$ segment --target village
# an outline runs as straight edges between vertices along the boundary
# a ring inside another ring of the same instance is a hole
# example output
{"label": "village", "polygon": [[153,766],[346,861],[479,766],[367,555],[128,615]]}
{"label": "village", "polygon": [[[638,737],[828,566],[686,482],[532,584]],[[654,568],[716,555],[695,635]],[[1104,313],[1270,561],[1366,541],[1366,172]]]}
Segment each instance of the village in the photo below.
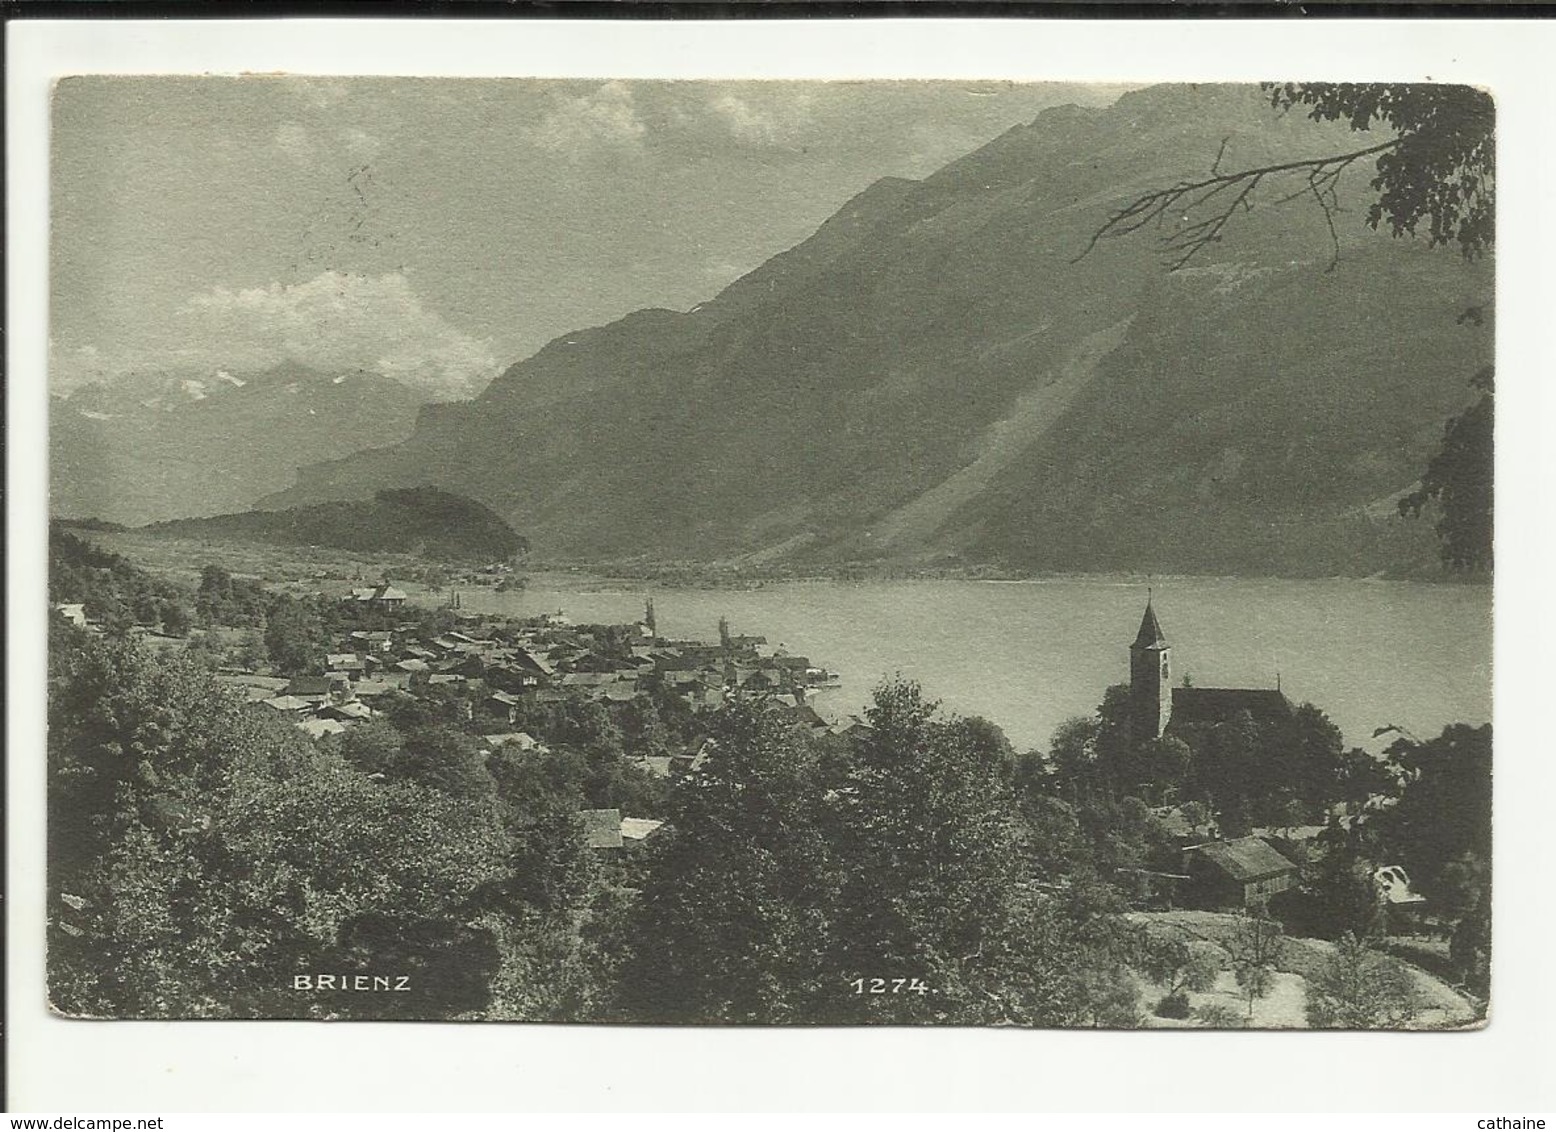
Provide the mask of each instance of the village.
{"label": "village", "polygon": [[[760,698],[789,724],[814,736],[846,736],[869,727],[857,714],[835,719],[816,710],[817,695],[839,686],[840,676],[757,635],[735,633],[722,617],[715,642],[661,636],[652,597],[645,599],[643,618],[629,625],[577,625],[560,611],[524,618],[465,610],[455,589],[437,610],[412,603],[409,593],[386,580],[375,586],[355,586],[338,599],[341,629],[302,674],[276,675],[272,665],[222,666],[214,678],[319,741],[379,717],[394,703],[435,701],[480,743],[483,757],[509,745],[518,752],[546,753],[549,739],[519,725],[547,705],[594,703],[608,709],[665,696],[704,719],[730,702]],[[1212,811],[1200,803],[1161,798],[1151,813],[1167,841],[1153,866],[1119,877],[1139,909],[1253,910],[1293,887],[1323,838],[1345,837],[1359,816],[1390,806],[1406,773],[1380,749],[1376,769],[1394,790],[1331,806],[1323,821],[1293,820],[1225,830]],[[1290,719],[1292,706],[1278,690],[1173,687],[1169,679],[1170,649],[1149,603],[1131,652],[1130,729],[1158,741],[1173,726],[1254,708],[1271,718]],[[584,836],[591,848],[612,849],[641,842],[661,827],[663,821],[608,808],[579,811]],[[702,765],[712,742],[694,726],[691,740],[672,754],[625,754],[629,766],[665,784]],[[1389,865],[1375,870],[1379,906],[1408,923],[1421,900],[1401,867]],[[131,634],[153,650],[181,649],[188,639],[136,625]],[[81,604],[59,604],[55,610],[76,625],[96,630]],[[488,576],[464,580],[491,585]]]}
{"label": "village", "polygon": [[[646,600],[643,619],[627,626],[577,625],[560,612],[521,619],[460,609],[456,593],[438,610],[412,604],[408,592],[386,581],[375,586],[353,587],[337,604],[341,628],[302,674],[278,675],[273,664],[221,665],[213,679],[290,723],[317,742],[384,716],[389,705],[433,701],[479,742],[484,756],[508,746],[521,753],[546,753],[547,737],[520,728],[519,723],[549,705],[597,704],[608,710],[659,696],[683,705],[693,719],[710,715],[729,702],[760,698],[793,725],[813,734],[844,735],[866,726],[856,715],[832,720],[815,710],[816,695],[839,686],[840,676],[757,635],[738,634],[721,618],[716,643],[660,636],[652,598]],[[660,819],[627,815],[611,808],[579,811],[583,834],[591,849],[616,849],[642,842],[663,825]],[[693,739],[671,754],[626,754],[629,766],[663,783],[701,766],[711,743],[693,723]],[[138,624],[128,631],[143,647],[158,651],[185,651],[192,639]],[[56,603],[53,610],[69,623],[97,634],[103,628],[87,615],[85,603]]]}

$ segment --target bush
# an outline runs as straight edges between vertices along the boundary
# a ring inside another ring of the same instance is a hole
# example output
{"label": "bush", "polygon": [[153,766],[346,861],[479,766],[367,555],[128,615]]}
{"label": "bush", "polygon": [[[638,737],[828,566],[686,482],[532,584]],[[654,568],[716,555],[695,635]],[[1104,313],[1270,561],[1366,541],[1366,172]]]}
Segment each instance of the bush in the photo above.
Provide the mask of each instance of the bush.
{"label": "bush", "polygon": [[1216,1029],[1241,1029],[1247,1027],[1247,1021],[1240,1013],[1222,1004],[1214,1003],[1202,1006],[1194,1012],[1195,1021],[1202,1027]]}
{"label": "bush", "polygon": [[1159,1017],[1175,1019],[1188,1019],[1191,1015],[1190,1003],[1186,993],[1182,991],[1177,991],[1163,997],[1155,1008],[1155,1014]]}

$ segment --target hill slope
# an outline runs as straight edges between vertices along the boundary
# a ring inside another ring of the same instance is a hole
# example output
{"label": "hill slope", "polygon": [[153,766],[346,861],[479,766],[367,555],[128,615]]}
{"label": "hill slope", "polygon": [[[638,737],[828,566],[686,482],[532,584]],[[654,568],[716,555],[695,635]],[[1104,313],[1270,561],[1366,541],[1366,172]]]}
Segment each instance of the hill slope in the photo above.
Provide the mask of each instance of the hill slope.
{"label": "hill slope", "polygon": [[148,532],[172,537],[336,548],[365,553],[381,552],[415,554],[438,561],[504,562],[527,549],[527,541],[482,504],[431,487],[380,490],[371,501],[339,501],[279,511],[255,511],[204,518],[168,521],[147,526]]}
{"label": "hill slope", "polygon": [[[1412,484],[1448,415],[1469,401],[1468,376],[1483,364],[1490,334],[1456,325],[1456,314],[1489,291],[1491,269],[1364,230],[1355,211],[1341,218],[1342,257],[1335,268],[1323,215],[1299,203],[1253,210],[1194,268],[1166,277],[1147,237],[1108,241],[1076,260],[1109,212],[1141,190],[1205,171],[1227,138],[1223,168],[1329,152],[1351,143],[1347,131],[1273,114],[1250,87],[1165,87],[1131,93],[1109,109],[1054,108],[922,181],[885,180],[860,193],[812,236],[690,312],[642,311],[611,325],[564,336],[502,375],[474,402],[428,407],[404,442],[303,468],[297,485],[262,506],[362,496],[386,485],[431,482],[480,500],[533,535],[543,557],[735,559],[755,555],[821,564],[875,559],[996,562],[1013,568],[1313,574],[1406,569],[1433,561],[1430,528],[1388,518],[1388,499]],[[1350,186],[1354,206],[1368,191],[1361,173]]]}

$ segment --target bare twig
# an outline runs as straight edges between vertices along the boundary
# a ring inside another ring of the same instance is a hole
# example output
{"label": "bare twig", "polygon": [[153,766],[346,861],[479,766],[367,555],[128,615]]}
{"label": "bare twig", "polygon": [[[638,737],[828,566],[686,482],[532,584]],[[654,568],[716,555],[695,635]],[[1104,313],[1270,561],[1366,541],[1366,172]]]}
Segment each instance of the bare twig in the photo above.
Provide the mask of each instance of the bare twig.
{"label": "bare twig", "polygon": [[1210,171],[1212,175],[1219,174],[1220,163],[1225,153],[1225,151],[1231,139],[1230,135],[1223,137],[1220,144],[1217,155],[1211,167]]}
{"label": "bare twig", "polygon": [[[1179,270],[1209,245],[1219,242],[1223,230],[1240,209],[1245,213],[1253,209],[1253,194],[1266,180],[1300,172],[1305,173],[1303,187],[1273,203],[1282,204],[1304,196],[1312,196],[1320,206],[1329,227],[1334,253],[1330,269],[1339,261],[1339,243],[1333,215],[1340,211],[1336,186],[1342,174],[1360,159],[1395,148],[1400,142],[1396,139],[1354,151],[1223,173],[1217,172],[1228,142],[1224,140],[1207,177],[1147,192],[1116,211],[1092,236],[1084,250],[1072,262],[1085,258],[1102,239],[1128,235],[1152,224],[1162,228],[1169,213],[1178,212],[1178,224],[1158,239],[1170,272]],[[1235,196],[1218,204],[1216,212],[1200,219],[1190,219],[1226,190],[1237,189]]]}

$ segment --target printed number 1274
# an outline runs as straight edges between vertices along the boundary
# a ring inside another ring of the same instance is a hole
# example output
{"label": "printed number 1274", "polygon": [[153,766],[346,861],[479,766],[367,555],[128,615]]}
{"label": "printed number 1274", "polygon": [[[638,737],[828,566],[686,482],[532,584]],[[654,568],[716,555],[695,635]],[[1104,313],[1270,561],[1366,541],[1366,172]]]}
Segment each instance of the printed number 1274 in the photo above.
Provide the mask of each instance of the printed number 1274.
{"label": "printed number 1274", "polygon": [[930,988],[919,978],[895,978],[889,979],[878,977],[874,978],[856,978],[849,983],[855,994],[887,994],[914,993],[922,995],[932,993]]}

